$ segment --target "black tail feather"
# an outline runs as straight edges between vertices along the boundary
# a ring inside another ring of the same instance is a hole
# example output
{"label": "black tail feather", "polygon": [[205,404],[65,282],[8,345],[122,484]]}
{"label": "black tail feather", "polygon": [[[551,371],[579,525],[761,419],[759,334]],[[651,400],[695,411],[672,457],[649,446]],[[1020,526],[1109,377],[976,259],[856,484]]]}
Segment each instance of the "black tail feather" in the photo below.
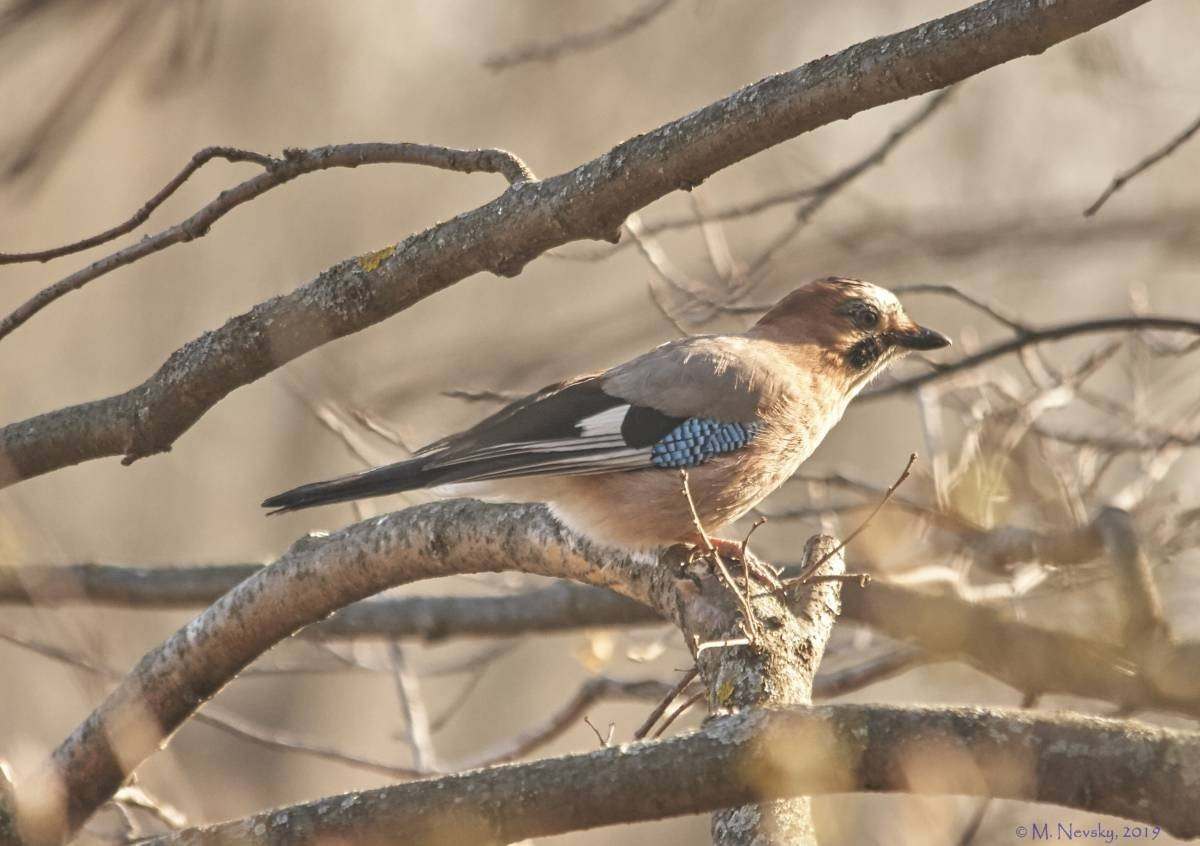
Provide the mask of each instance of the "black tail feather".
{"label": "black tail feather", "polygon": [[306,484],[268,498],[262,503],[262,507],[274,509],[269,514],[283,513],[323,505],[345,502],[421,488],[436,483],[435,474],[427,471],[425,458],[417,458],[330,480]]}

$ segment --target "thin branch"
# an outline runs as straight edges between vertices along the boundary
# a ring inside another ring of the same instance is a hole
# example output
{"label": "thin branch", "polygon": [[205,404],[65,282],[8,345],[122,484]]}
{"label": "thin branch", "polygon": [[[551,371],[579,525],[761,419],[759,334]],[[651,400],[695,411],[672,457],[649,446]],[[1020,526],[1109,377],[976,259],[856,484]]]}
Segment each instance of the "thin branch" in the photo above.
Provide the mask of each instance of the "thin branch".
{"label": "thin branch", "polygon": [[[297,753],[388,777],[408,779],[435,774],[433,771],[397,766],[387,762],[350,754],[317,741],[258,725],[235,714],[209,705],[192,717],[193,722],[209,726],[237,738],[274,751]],[[112,681],[120,680],[124,675],[111,667],[98,664],[70,651],[31,638],[0,630],[0,640],[39,655]]]}
{"label": "thin branch", "polygon": [[[349,753],[311,739],[261,726],[225,710],[208,705],[192,717],[193,721],[216,729],[250,743],[279,752],[299,754],[360,770],[403,780],[439,775],[449,771],[433,766],[433,759],[426,753],[423,759],[408,767]],[[669,686],[654,679],[622,680],[606,677],[596,677],[587,680],[569,702],[542,724],[498,748],[454,767],[463,770],[498,764],[524,757],[556,739],[571,728],[588,707],[601,700],[625,700],[648,701],[662,696]],[[42,656],[108,679],[120,679],[122,674],[108,667],[97,665],[78,655],[33,639],[0,632],[0,639]]]}
{"label": "thin branch", "polygon": [[45,262],[63,256],[86,250],[126,234],[144,223],[156,209],[188,180],[190,176],[208,162],[216,158],[224,159],[230,162],[253,162],[267,169],[279,164],[279,160],[263,154],[231,147],[211,146],[198,151],[177,175],[173,178],[127,220],[98,234],[61,246],[38,251],[19,253],[0,253],[0,265],[25,262]]}
{"label": "thin branch", "polygon": [[[681,469],[682,494],[688,506],[695,529],[702,543],[706,558],[712,561],[720,574],[727,589],[733,594],[740,606],[747,635],[752,642],[760,632],[753,608],[747,596],[737,584],[718,551],[713,544],[701,522],[689,485],[689,475],[686,469]],[[747,583],[745,587],[748,593],[751,586]]]}
{"label": "thin branch", "polygon": [[662,736],[675,720],[705,697],[705,691],[701,690],[690,696],[682,702],[667,715],[661,724],[654,733],[654,738],[658,738]]}
{"label": "thin branch", "polygon": [[[871,168],[881,165],[896,146],[922,124],[946,103],[954,89],[947,88],[932,97],[909,117],[890,131],[883,141],[863,158],[841,169],[831,176],[813,185],[767,195],[747,203],[728,206],[699,215],[671,218],[642,225],[643,236],[653,236],[664,232],[732,220],[756,214],[801,200],[818,201],[821,206],[832,196]],[[816,212],[814,208],[802,212],[808,219]]]}
{"label": "thin branch", "polygon": [[911,117],[893,130],[881,145],[868,156],[821,185],[804,203],[799,206],[789,227],[780,233],[749,262],[746,277],[760,277],[761,272],[786,245],[790,243],[823,207],[839,192],[871,168],[882,163],[890,151],[910,133],[922,124],[946,102],[953,92],[953,87],[948,87],[929,98],[927,103]]}
{"label": "thin branch", "polygon": [[650,713],[645,720],[633,734],[633,740],[639,740],[644,739],[670,705],[696,677],[698,670],[694,666],[687,670],[677,683],[665,694],[661,700]]}
{"label": "thin branch", "polygon": [[1096,200],[1083,213],[1085,217],[1090,217],[1097,213],[1109,198],[1129,181],[1155,165],[1172,154],[1200,130],[1200,117],[1197,117],[1184,131],[1170,140],[1165,146],[1151,154],[1130,169],[1118,174]]}
{"label": "thin branch", "polygon": [[[107,256],[43,289],[0,321],[0,340],[10,334],[54,301],[104,275],[174,245],[203,237],[220,218],[237,207],[302,175],[337,167],[353,168],[370,164],[396,163],[421,165],[466,173],[483,172],[503,174],[513,186],[534,180],[533,174],[521,160],[509,152],[495,149],[463,150],[419,144],[375,142],[337,145],[310,149],[285,149],[281,160],[237,150],[247,160],[268,162],[265,172],[224,191],[215,199],[183,221]],[[197,168],[186,169],[157,197],[164,199]],[[369,256],[359,260],[366,270],[373,261],[376,266],[392,253],[388,250],[387,255]]]}
{"label": "thin branch", "polygon": [[892,292],[898,295],[919,294],[936,294],[957,299],[1002,325],[1006,326],[1019,336],[1027,335],[1030,330],[1028,326],[1017,319],[1006,314],[1000,309],[977,296],[969,294],[954,286],[941,284],[909,284],[890,287]]}
{"label": "thin branch", "polygon": [[899,380],[864,393],[861,398],[869,400],[909,392],[924,385],[947,379],[952,376],[975,369],[994,360],[1019,351],[1029,346],[1083,335],[1117,331],[1155,330],[1174,331],[1200,335],[1200,321],[1162,316],[1139,315],[1096,319],[1029,329],[1025,334],[994,344],[960,360],[940,367],[930,372]]}
{"label": "thin branch", "polygon": [[[236,842],[254,846],[287,842],[299,846],[336,840],[371,846],[394,843],[397,830],[414,846],[452,841],[489,846],[607,825],[665,818],[781,798],[862,791],[984,796],[1046,803],[1141,821],[1182,839],[1200,835],[1200,803],[1195,802],[1194,763],[1200,756],[1199,735],[1131,722],[995,708],[841,705],[753,710],[711,718],[702,728],[684,735],[339,796],[156,838],[152,846],[203,846]],[[962,765],[929,768],[930,757]],[[911,779],[912,767],[922,764],[922,778]]]}
{"label": "thin branch", "polygon": [[475,769],[520,759],[553,741],[578,724],[590,707],[601,700],[652,701],[663,697],[669,686],[661,681],[650,679],[627,681],[601,676],[589,679],[583,683],[571,699],[536,727],[460,766],[461,770]]}
{"label": "thin branch", "polygon": [[906,464],[898,478],[885,492],[881,500],[864,520],[843,540],[834,548],[821,557],[808,564],[794,577],[784,580],[783,587],[790,588],[803,583],[831,558],[839,553],[864,530],[879,512],[888,502],[897,490],[910,476],[911,469],[917,458],[917,454],[913,452],[909,456]]}
{"label": "thin branch", "polygon": [[392,667],[393,677],[404,720],[404,731],[412,756],[413,768],[420,770],[438,770],[437,760],[428,713],[421,693],[419,678],[409,665],[404,649],[399,643],[394,641],[388,644],[388,652]]}
{"label": "thin branch", "polygon": [[516,276],[526,263],[556,246],[586,238],[613,240],[627,215],[678,189],[692,187],[722,169],[795,136],[875,106],[940,89],[1006,61],[1036,53],[1142,5],[1146,0],[1060,0],[1053,5],[1021,0],[988,0],[897,34],[881,37],[762,81],[627,142],[564,175],[512,186],[503,196],[372,255],[339,263],[306,286],[261,304],[179,349],[152,377],[123,394],[51,412],[0,429],[0,487],[100,456],[122,455],[126,464],[165,451],[222,397],[321,345],[368,327],[479,271]]}
{"label": "thin branch", "polygon": [[484,60],[484,66],[494,71],[500,71],[519,65],[534,62],[551,62],[566,54],[599,48],[629,35],[648,24],[668,8],[674,0],[643,0],[642,4],[627,16],[607,25],[592,30],[569,34],[553,41],[527,44],[504,53],[496,54]]}

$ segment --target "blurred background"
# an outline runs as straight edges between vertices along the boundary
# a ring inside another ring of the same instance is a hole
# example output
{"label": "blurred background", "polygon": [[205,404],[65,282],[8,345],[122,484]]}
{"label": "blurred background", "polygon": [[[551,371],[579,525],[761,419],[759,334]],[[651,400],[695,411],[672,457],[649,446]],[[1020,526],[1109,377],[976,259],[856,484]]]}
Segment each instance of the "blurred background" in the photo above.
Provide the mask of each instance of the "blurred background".
{"label": "blurred background", "polygon": [[[515,280],[476,275],[373,328],[325,346],[224,399],[165,454],[123,468],[117,458],[89,462],[0,491],[0,556],[3,566],[97,562],[153,566],[271,561],[304,532],[336,528],[357,519],[350,505],[263,519],[258,501],[293,485],[360,469],[362,460],[396,460],[404,449],[352,421],[366,413],[414,448],[473,422],[496,406],[446,391],[521,393],[567,376],[609,366],[685,331],[740,330],[753,315],[713,313],[682,287],[743,304],[767,303],[815,276],[850,275],[888,286],[951,284],[1034,326],[1139,312],[1200,316],[1200,140],[1185,145],[1086,219],[1082,214],[1113,177],[1180,133],[1200,110],[1200,10],[1191,0],[1158,0],[1096,31],[964,82],[875,165],[797,218],[806,197],[706,226],[692,225],[713,212],[822,182],[865,158],[930,100],[894,103],[785,143],[643,211],[643,240],[572,245],[533,261]],[[772,73],[958,9],[944,0],[583,2],[448,0],[405,2],[12,0],[0,10],[0,251],[34,250],[72,241],[126,219],[201,147],[220,143],[277,155],[283,148],[377,140],[510,149],[547,177]],[[1196,506],[1195,458],[1186,450],[1104,450],[1089,438],[1144,439],[1155,432],[1195,430],[1199,381],[1180,337],[1113,335],[1044,346],[1035,357],[1006,359],[938,391],[858,402],[793,482],[762,506],[774,518],[754,535],[759,555],[783,563],[797,560],[805,537],[823,528],[846,536],[916,450],[922,456],[903,496],[985,528],[1062,529],[1085,521],[1107,501],[1128,506],[1159,545],[1150,555],[1177,633],[1194,636],[1198,579],[1188,510]],[[385,246],[501,193],[502,177],[389,165],[310,174],[228,214],[208,235],[108,275],[56,303],[0,343],[0,423],[123,391],[146,378],[175,348],[267,298],[296,288],[336,261]],[[691,662],[679,638],[665,627],[403,647],[436,730],[438,761],[452,767],[539,725],[593,675],[672,680]],[[192,616],[191,612],[3,608],[0,647],[0,754],[21,767],[39,759],[101,700],[107,680],[17,645],[22,637],[122,671]],[[410,759],[386,644],[285,644],[232,684],[213,706],[249,724],[402,765]],[[1119,623],[1111,578],[1032,565],[1001,575],[981,571],[961,544],[909,510],[888,507],[848,550],[850,568],[964,591],[1035,624],[1103,634]],[[193,721],[138,772],[141,785],[197,823],[392,781],[385,775],[259,744]],[[976,799],[838,797],[815,802],[825,843],[961,842],[980,805]],[[133,236],[80,255],[1,268],[0,312],[112,249],[182,219],[257,168],[214,162],[197,174]],[[958,663],[923,665],[848,695],[856,700],[1017,705],[1021,694]],[[1007,336],[1006,327],[946,296],[905,295],[909,313],[955,338],[947,361]],[[547,838],[554,844],[705,843],[709,820],[701,817]],[[1069,374],[1099,357],[1085,396],[1050,403],[1022,430],[1009,425],[1039,392],[1037,367]],[[1015,823],[1074,818],[1062,809],[993,802],[969,843],[1010,843]],[[843,624],[825,664],[833,669],[892,647],[882,638]],[[593,724],[626,740],[652,705],[600,701],[586,711]],[[413,593],[494,593],[530,587],[532,579],[504,576],[423,583]],[[603,32],[634,16],[636,24],[548,60],[506,61],[571,34]],[[595,734],[580,721],[536,756],[595,748]],[[109,809],[95,817],[83,841],[112,842],[124,823]],[[1045,697],[1038,705],[1105,712],[1106,704]],[[365,504],[367,515],[417,501],[397,499]]]}

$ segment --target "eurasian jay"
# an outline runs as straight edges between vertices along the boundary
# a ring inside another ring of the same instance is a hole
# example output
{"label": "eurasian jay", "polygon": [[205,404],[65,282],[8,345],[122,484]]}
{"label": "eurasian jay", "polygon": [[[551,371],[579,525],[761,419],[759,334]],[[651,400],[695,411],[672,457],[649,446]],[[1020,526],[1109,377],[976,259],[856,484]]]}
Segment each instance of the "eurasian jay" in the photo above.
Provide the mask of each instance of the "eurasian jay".
{"label": "eurasian jay", "polygon": [[839,420],[851,399],[887,366],[911,350],[935,350],[951,344],[948,337],[912,322],[891,292],[867,282],[828,277],[792,290],[745,333],[695,336],[669,342],[614,368],[556,384],[516,401],[471,428],[430,444],[407,460],[336,479],[304,485],[266,500],[262,506],[282,512],[423,488],[499,500],[545,502],[563,524],[605,546],[646,549],[700,541],[690,506],[681,486],[680,469],[687,469],[697,517],[708,534],[744,515],[791,476]]}

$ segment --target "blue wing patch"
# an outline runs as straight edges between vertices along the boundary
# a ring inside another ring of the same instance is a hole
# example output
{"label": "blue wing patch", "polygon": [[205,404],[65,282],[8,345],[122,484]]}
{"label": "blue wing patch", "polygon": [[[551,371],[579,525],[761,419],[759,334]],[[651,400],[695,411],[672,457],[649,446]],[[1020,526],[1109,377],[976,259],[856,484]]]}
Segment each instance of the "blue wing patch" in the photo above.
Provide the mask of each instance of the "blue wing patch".
{"label": "blue wing patch", "polygon": [[686,420],[670,431],[652,446],[650,460],[653,465],[662,468],[685,468],[698,465],[717,455],[737,450],[752,441],[759,429],[759,423],[722,422],[714,419],[693,417]]}

